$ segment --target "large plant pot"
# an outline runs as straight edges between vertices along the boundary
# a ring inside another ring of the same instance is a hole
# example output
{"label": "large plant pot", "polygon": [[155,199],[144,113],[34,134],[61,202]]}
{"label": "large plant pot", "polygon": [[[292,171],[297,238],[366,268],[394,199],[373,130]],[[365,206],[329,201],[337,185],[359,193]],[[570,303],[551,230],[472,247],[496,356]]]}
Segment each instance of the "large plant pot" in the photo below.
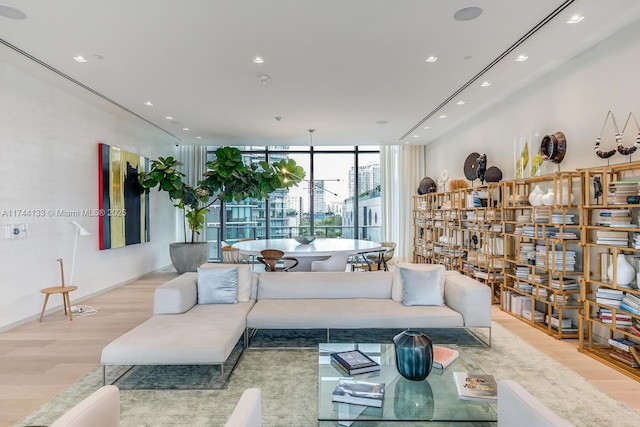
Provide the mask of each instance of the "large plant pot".
{"label": "large plant pot", "polygon": [[196,243],[170,243],[170,255],[172,262],[178,273],[192,272],[196,272],[197,268],[208,261],[210,252],[210,242],[198,242]]}

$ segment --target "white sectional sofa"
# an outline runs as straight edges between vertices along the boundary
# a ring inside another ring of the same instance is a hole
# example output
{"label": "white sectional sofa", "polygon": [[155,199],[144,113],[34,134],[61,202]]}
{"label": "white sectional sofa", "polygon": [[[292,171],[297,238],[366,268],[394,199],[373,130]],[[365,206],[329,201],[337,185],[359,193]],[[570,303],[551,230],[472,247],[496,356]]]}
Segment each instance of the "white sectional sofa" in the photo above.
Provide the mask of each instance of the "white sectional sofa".
{"label": "white sectional sofa", "polygon": [[[250,330],[271,329],[445,328],[491,328],[491,295],[489,287],[457,272],[444,271],[444,267],[419,264],[397,264],[395,272],[293,272],[252,274],[247,265],[205,264],[201,268],[238,268],[237,302],[233,304],[198,304],[198,273],[186,273],[157,288],[154,297],[154,316],[105,347],[101,359],[102,365],[200,365],[213,364],[222,366],[243,336],[247,345]],[[405,305],[408,289],[401,273],[401,269],[435,272],[443,305]]]}

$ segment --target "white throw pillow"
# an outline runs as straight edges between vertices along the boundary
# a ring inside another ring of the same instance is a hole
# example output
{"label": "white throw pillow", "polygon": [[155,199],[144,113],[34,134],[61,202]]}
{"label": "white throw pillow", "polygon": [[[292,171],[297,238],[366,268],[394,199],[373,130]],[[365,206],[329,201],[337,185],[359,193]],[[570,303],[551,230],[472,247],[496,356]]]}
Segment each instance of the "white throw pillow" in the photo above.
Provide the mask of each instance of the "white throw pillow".
{"label": "white throw pillow", "polygon": [[403,283],[403,305],[408,306],[422,305],[425,306],[444,306],[444,301],[442,294],[441,283],[440,279],[441,273],[441,269],[424,270],[409,269],[400,267],[400,271]]}
{"label": "white throw pillow", "polygon": [[447,271],[443,265],[437,264],[427,264],[405,263],[398,263],[390,267],[393,271],[392,298],[394,301],[401,302],[403,301],[403,282],[400,269],[404,268],[413,270],[430,271],[435,269],[440,270],[440,282],[443,301],[444,299],[444,293],[446,273]]}
{"label": "white throw pillow", "polygon": [[198,298],[198,304],[233,304],[237,303],[238,286],[238,270],[236,266],[229,268],[198,268],[197,290]]}
{"label": "white throw pillow", "polygon": [[252,283],[252,277],[251,266],[247,264],[236,264],[238,265],[219,263],[205,263],[199,267],[202,268],[225,268],[236,267],[238,276],[238,291],[237,300],[240,302],[245,302],[250,300]]}

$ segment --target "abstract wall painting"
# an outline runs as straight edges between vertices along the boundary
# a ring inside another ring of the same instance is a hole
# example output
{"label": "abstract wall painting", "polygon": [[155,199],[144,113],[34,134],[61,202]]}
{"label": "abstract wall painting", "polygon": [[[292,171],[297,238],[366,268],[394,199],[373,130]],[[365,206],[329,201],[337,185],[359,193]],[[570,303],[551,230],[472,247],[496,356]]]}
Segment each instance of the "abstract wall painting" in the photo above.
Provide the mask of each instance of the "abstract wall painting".
{"label": "abstract wall painting", "polygon": [[149,195],[143,193],[137,179],[138,173],[149,170],[149,160],[142,156],[99,142],[99,244],[101,250],[123,247],[129,245],[147,242],[150,240],[149,221]]}

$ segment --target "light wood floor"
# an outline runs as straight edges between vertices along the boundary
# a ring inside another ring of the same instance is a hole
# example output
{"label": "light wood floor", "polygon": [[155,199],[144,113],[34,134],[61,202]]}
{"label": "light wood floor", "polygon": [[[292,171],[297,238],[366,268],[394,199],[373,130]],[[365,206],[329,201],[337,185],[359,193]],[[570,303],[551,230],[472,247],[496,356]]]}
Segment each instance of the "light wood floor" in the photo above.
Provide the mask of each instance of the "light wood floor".
{"label": "light wood floor", "polygon": [[[10,426],[19,421],[99,365],[102,348],[111,341],[148,318],[152,315],[152,294],[155,287],[178,275],[168,268],[80,303],[71,302],[101,308],[96,316],[78,317],[71,322],[60,311],[47,315],[41,324],[37,321],[22,325],[0,334],[0,426]],[[493,311],[494,320],[571,369],[584,376],[596,386],[640,411],[640,384],[588,357],[578,352],[576,340],[556,340],[504,313],[494,306]]]}

